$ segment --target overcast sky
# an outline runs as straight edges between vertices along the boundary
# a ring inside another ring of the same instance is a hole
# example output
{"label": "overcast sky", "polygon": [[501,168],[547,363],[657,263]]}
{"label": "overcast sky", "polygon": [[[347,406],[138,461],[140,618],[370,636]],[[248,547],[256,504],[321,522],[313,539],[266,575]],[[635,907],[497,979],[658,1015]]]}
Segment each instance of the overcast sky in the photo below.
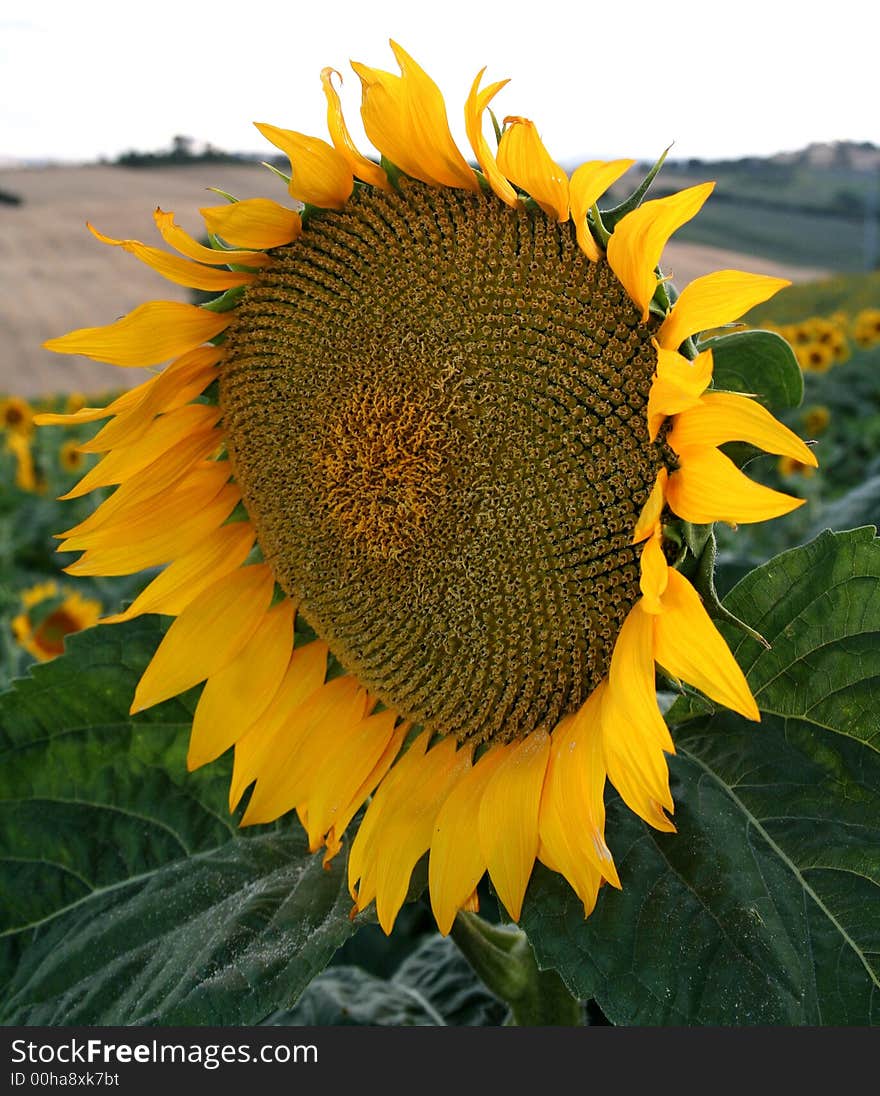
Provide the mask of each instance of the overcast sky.
{"label": "overcast sky", "polygon": [[5,0],[0,17],[0,157],[91,161],[130,149],[165,149],[177,133],[232,151],[268,152],[268,147],[250,123],[255,119],[326,137],[319,71],[330,63],[344,74],[343,98],[354,135],[359,136],[359,82],[348,66],[349,58],[397,72],[387,39],[398,40],[438,82],[446,98],[453,132],[466,150],[461,112],[472,78],[486,64],[488,79],[513,78],[496,101],[499,111],[533,118],[553,156],[564,163],[591,158],[654,157],[673,140],[672,157],[728,158],[796,149],[815,141],[843,139],[880,141],[876,51],[880,21],[867,2],[836,0],[826,5],[765,0],[627,0],[599,6],[587,0],[490,3],[485,0],[328,0],[303,4],[282,0],[100,2],[93,0]]}

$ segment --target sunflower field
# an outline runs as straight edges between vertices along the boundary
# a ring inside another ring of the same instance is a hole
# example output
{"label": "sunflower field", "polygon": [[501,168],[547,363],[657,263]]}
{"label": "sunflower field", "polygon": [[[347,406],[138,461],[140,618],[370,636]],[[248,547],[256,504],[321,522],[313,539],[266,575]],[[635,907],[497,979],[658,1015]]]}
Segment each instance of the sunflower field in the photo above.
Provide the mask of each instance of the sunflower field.
{"label": "sunflower field", "polygon": [[880,543],[880,284],[873,273],[793,288],[783,279],[725,269],[678,287],[663,275],[662,247],[711,197],[708,182],[652,199],[659,163],[623,202],[599,204],[635,161],[588,161],[569,175],[553,161],[529,119],[509,114],[500,125],[488,106],[504,85],[474,82],[464,108],[472,161],[453,144],[439,88],[394,42],[400,77],[356,62],[366,134],[381,155],[371,160],[351,142],[332,69],[322,71],[331,143],[265,123],[259,131],[290,160],[278,198],[232,198],[204,210],[205,243],[157,209],[154,226],[166,247],[93,235],[197,293],[192,303],[149,301],[113,324],[57,334],[47,348],[121,366],[166,367],[138,388],[26,400],[11,391],[0,402],[0,679],[4,1025],[866,1026],[880,1021]]}

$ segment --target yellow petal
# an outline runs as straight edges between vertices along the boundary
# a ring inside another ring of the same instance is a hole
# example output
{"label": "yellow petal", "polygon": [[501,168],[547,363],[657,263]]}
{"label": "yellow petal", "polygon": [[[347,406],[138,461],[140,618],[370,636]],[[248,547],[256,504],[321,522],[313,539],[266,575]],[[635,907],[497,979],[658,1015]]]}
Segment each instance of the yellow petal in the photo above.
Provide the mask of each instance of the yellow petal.
{"label": "yellow petal", "polygon": [[199,482],[216,484],[217,488],[229,479],[231,468],[226,462],[205,460],[200,456],[207,448],[218,444],[219,434],[209,431],[185,437],[120,486],[80,523],[57,536],[60,540],[92,532],[110,525],[120,525],[147,515],[147,510],[152,509],[152,502],[158,495],[196,487]]}
{"label": "yellow petal", "polygon": [[602,682],[574,716],[564,718],[551,735],[551,752],[541,800],[539,831],[543,853],[568,880],[583,902],[586,916],[592,911],[602,878],[606,878],[617,888],[621,884],[604,836],[605,818],[604,793],[606,778],[601,721],[601,699],[606,685]]}
{"label": "yellow petal", "polygon": [[34,415],[34,422],[38,425],[76,425],[92,422],[118,414],[135,406],[143,397],[157,378],[153,377],[136,387],[125,391],[119,397],[103,408],[93,408],[85,407],[69,414],[41,413]]}
{"label": "yellow petal", "polygon": [[345,158],[351,171],[355,177],[380,189],[391,190],[385,171],[380,165],[362,155],[353,142],[344,119],[339,95],[333,85],[332,78],[334,74],[342,81],[341,74],[328,66],[321,71],[321,82],[327,102],[327,120],[328,128],[334,148]]}
{"label": "yellow petal", "polygon": [[170,563],[141,593],[125,612],[104,618],[103,623],[118,623],[146,613],[156,613],[177,616],[200,593],[219,578],[238,568],[248,556],[255,539],[255,531],[249,522],[241,521],[222,526],[206,538],[191,551]]}
{"label": "yellow petal", "polygon": [[676,415],[672,429],[667,437],[668,442],[676,452],[696,446],[717,446],[733,440],[747,442],[770,453],[787,456],[804,464],[816,467],[818,462],[810,448],[788,428],[774,418],[766,408],[754,400],[742,395],[723,392],[709,392],[704,394],[696,405]]}
{"label": "yellow petal", "polygon": [[214,429],[222,414],[219,408],[208,405],[190,404],[158,417],[135,443],[111,451],[88,472],[76,486],[60,498],[67,499],[79,497],[98,487],[121,483],[144,469],[164,453],[176,447],[193,452],[192,463],[216,449],[221,439]]}
{"label": "yellow petal", "polygon": [[284,729],[285,741],[274,749],[271,769],[260,774],[243,819],[245,825],[272,821],[308,800],[323,763],[336,746],[339,737],[345,738],[364,716],[366,695],[353,675],[342,675],[327,683],[304,699],[299,707],[289,714]]}
{"label": "yellow petal", "polygon": [[675,350],[691,335],[716,328],[736,320],[757,304],[767,300],[781,289],[791,284],[789,280],[732,270],[721,270],[696,279],[684,288],[657,334],[661,347]]}
{"label": "yellow petal", "polygon": [[232,321],[232,313],[216,313],[183,302],[160,302],[144,303],[121,319],[104,327],[78,329],[66,335],[46,341],[43,345],[46,349],[65,354],[81,354],[109,364],[128,367],[155,365],[188,351],[220,334]]}
{"label": "yellow petal", "polygon": [[117,495],[106,501],[96,514],[68,534],[58,551],[76,551],[135,545],[162,533],[168,526],[186,517],[194,505],[207,503],[217,495],[229,478],[230,470],[226,462],[210,462],[192,470],[188,476],[182,476],[166,489],[153,493],[154,484],[149,482],[150,494],[138,492],[124,493],[122,502],[115,506]]}
{"label": "yellow petal", "polygon": [[413,785],[424,762],[425,753],[431,737],[430,732],[424,731],[411,743],[383,781],[368,806],[351,847],[348,868],[349,889],[359,911],[364,909],[376,896],[375,880],[377,852],[385,816],[393,815],[396,796]]}
{"label": "yellow petal", "polygon": [[[266,249],[286,245],[297,239],[301,233],[302,225],[299,213],[267,198],[251,198],[220,206],[200,208],[200,212],[204,219],[208,232],[237,247]],[[254,275],[244,275],[252,280]]]}
{"label": "yellow petal", "polygon": [[96,238],[106,244],[120,247],[173,283],[195,289],[218,292],[238,286],[246,285],[254,280],[255,274],[216,269],[195,263],[134,240],[117,240],[102,234],[87,222],[87,226]]}
{"label": "yellow petal", "polygon": [[647,414],[650,441],[654,441],[665,418],[695,406],[712,379],[714,365],[712,351],[706,350],[690,361],[676,351],[660,348],[655,339],[658,355],[657,371],[649,395]]}
{"label": "yellow petal", "polygon": [[664,465],[659,470],[649,497],[642,509],[633,536],[632,543],[637,544],[653,534],[660,522],[661,515],[665,504],[665,491],[668,478],[668,472]]}
{"label": "yellow petal", "polygon": [[699,524],[721,521],[745,524],[766,520],[786,514],[801,506],[805,500],[794,498],[754,482],[742,473],[728,457],[715,448],[695,447],[682,450],[679,454],[679,469],[670,475],[667,488],[667,502],[674,513],[688,521]]}
{"label": "yellow petal", "polygon": [[153,538],[125,546],[87,551],[74,563],[64,569],[67,574],[85,576],[132,574],[150,567],[162,565],[191,551],[225,521],[240,500],[240,492],[235,484],[226,484],[211,501],[204,503],[202,489],[193,489],[192,503],[175,526],[167,527]]}
{"label": "yellow petal", "polygon": [[495,157],[483,134],[483,115],[492,99],[510,81],[505,79],[492,84],[480,91],[479,85],[485,71],[484,67],[477,75],[472,85],[465,107],[465,119],[467,136],[482,171],[496,196],[513,208],[518,208],[522,204],[513,187],[500,171]]}
{"label": "yellow petal", "polygon": [[569,219],[569,180],[564,170],[550,156],[540,138],[533,121],[517,116],[508,116],[504,120],[506,126],[499,145],[497,156],[498,167],[510,181],[528,193],[548,215],[561,222]]}
{"label": "yellow petal", "polygon": [[659,710],[656,697],[653,640],[653,617],[643,611],[641,604],[637,602],[628,615],[617,638],[612,656],[607,687],[602,698],[601,715],[604,753],[609,777],[628,806],[651,824],[659,828],[672,829],[661,808],[672,809],[673,804],[668,785],[668,769],[664,752],[674,753],[674,745]]}
{"label": "yellow petal", "polygon": [[512,746],[484,789],[479,812],[479,840],[491,880],[499,898],[514,921],[519,919],[522,903],[538,850],[538,824],[542,789],[550,752],[550,737],[546,731],[539,730]]}
{"label": "yellow petal", "polygon": [[752,720],[760,721],[760,714],[744,675],[720,634],[710,619],[697,593],[685,577],[670,568],[668,586],[662,598],[663,610],[654,621],[655,659],[668,672],[696,687],[712,699]]}
{"label": "yellow petal", "polygon": [[274,588],[274,578],[268,565],[247,566],[220,579],[194,599],[172,624],[140,680],[130,709],[133,714],[185,691],[226,667],[254,634],[264,617]]}
{"label": "yellow petal", "polygon": [[376,912],[381,926],[387,935],[391,932],[398,912],[405,898],[413,868],[422,855],[428,850],[437,816],[450,791],[470,766],[470,749],[464,746],[460,751],[454,738],[446,737],[420,759],[421,763],[406,784],[397,783],[397,792],[385,807],[376,849],[375,866]]}
{"label": "yellow petal", "polygon": [[185,256],[196,261],[210,265],[234,265],[259,268],[273,263],[272,257],[264,253],[245,250],[222,250],[204,246],[174,223],[174,214],[157,208],[154,214],[154,219],[161,236],[166,243]]}
{"label": "yellow petal", "polygon": [[314,852],[321,845],[328,832],[335,827],[340,834],[346,826],[340,824],[346,811],[386,750],[394,734],[398,714],[389,708],[378,713],[364,716],[360,721],[347,728],[340,726],[337,744],[324,758],[315,778],[314,785],[308,804],[308,828],[310,847]]}
{"label": "yellow petal", "polygon": [[588,227],[587,220],[587,213],[609,187],[633,166],[634,160],[621,159],[613,161],[591,161],[581,164],[572,175],[569,188],[570,196],[571,214],[575,227],[578,244],[591,261],[598,261],[602,254]]}
{"label": "yellow petal", "polygon": [[284,747],[288,720],[306,699],[322,687],[326,673],[328,648],[323,641],[314,641],[296,647],[290,659],[285,676],[274,698],[261,716],[235,744],[234,766],[229,795],[229,808],[233,811],[246,789],[253,781],[271,777],[275,769],[275,757],[279,749]]}
{"label": "yellow petal", "polygon": [[236,656],[223,668],[209,676],[202,692],[194,715],[187,759],[187,769],[193,770],[219,757],[258,720],[278,690],[288,667],[293,647],[294,603],[286,597],[266,613],[253,634]]}
{"label": "yellow petal", "polygon": [[142,399],[136,404],[116,414],[111,423],[106,424],[93,439],[79,447],[81,452],[102,452],[132,444],[143,436],[157,415],[183,406],[202,393],[217,376],[216,366],[225,354],[221,347],[202,346],[177,359],[147,384]]}
{"label": "yellow petal", "polygon": [[385,778],[398,756],[404,741],[411,728],[410,722],[403,722],[395,728],[383,752],[369,773],[350,797],[347,804],[339,809],[335,822],[326,835],[326,853],[323,861],[325,868],[341,848],[341,837],[357,811]]}
{"label": "yellow petal", "polygon": [[649,305],[657,286],[656,268],[664,248],[671,235],[698,212],[713,189],[715,183],[706,183],[683,190],[670,196],[645,202],[624,216],[616,226],[607,246],[607,257],[613,271],[632,299],[642,310],[642,322],[646,322],[649,314]]}
{"label": "yellow petal", "polygon": [[284,152],[290,160],[291,174],[289,192],[295,199],[320,208],[340,209],[344,206],[353,188],[353,175],[346,158],[322,139],[263,123],[255,123],[257,129],[273,144]]}
{"label": "yellow petal", "polygon": [[507,754],[508,746],[494,746],[488,750],[470,770],[466,771],[449,794],[437,817],[431,839],[429,866],[429,885],[431,905],[440,933],[447,936],[458,911],[464,908],[488,866],[476,837],[481,801],[487,784]]}
{"label": "yellow petal", "polygon": [[369,141],[393,164],[408,175],[431,185],[458,188],[479,192],[479,184],[473,171],[462,156],[451,136],[444,100],[438,87],[410,55],[392,40],[391,45],[401,71],[401,77],[352,61],[352,66],[362,83],[362,118]]}
{"label": "yellow petal", "polygon": [[670,571],[662,547],[662,532],[658,525],[653,534],[643,548],[640,560],[640,588],[643,596],[642,607],[645,612],[654,614],[662,612],[660,598],[666,589]]}

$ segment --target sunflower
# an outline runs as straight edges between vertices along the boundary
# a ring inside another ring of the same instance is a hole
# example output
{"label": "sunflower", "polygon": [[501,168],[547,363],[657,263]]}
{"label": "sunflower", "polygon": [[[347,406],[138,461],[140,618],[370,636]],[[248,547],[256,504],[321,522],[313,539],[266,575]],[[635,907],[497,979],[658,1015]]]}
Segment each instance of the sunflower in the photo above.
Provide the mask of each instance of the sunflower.
{"label": "sunflower", "polygon": [[85,463],[85,455],[81,452],[79,442],[75,440],[69,440],[59,445],[58,456],[59,466],[66,472],[77,472],[81,470]]}
{"label": "sunflower", "polygon": [[28,436],[32,433],[33,425],[33,413],[29,402],[19,396],[9,396],[0,400],[0,426],[9,432]]}
{"label": "sunflower", "polygon": [[826,430],[829,424],[831,417],[830,411],[828,407],[824,405],[814,405],[804,410],[802,417],[805,431],[808,435],[813,437],[822,433]]}
{"label": "sunflower", "polygon": [[63,593],[53,580],[33,586],[21,594],[21,612],[12,620],[12,629],[18,644],[40,661],[47,661],[63,653],[65,636],[96,624],[102,611],[102,605],[98,601],[84,598],[76,592]]}
{"label": "sunflower", "polygon": [[321,72],[330,141],[264,123],[257,129],[290,159],[289,194],[301,207],[250,198],[201,210],[213,247],[201,246],[160,209],[155,226],[178,256],[135,240],[98,239],[127,251],[176,283],[224,292],[207,306],[150,302],[108,327],[81,329],[45,345],[127,367],[173,362],[159,375],[103,408],[41,417],[44,424],[110,420],[84,449],[106,455],[66,497],[117,485],[93,515],[63,535],[62,550],[84,553],[66,570],[75,575],[121,574],[166,564],[130,607],[107,622],[158,612],[176,617],[135,690],[133,713],[204,682],[193,720],[188,762],[195,769],[234,747],[230,808],[251,788],[242,824],[267,823],[295,809],[314,850],[334,857],[354,816],[367,804],[349,853],[349,885],[357,912],[375,900],[379,923],[390,933],[417,862],[427,853],[430,900],[440,932],[448,933],[458,909],[475,908],[477,886],[486,873],[510,917],[517,920],[536,858],[565,876],[590,914],[602,882],[621,885],[605,835],[604,792],[608,779],[633,811],[659,830],[673,831],[666,753],[675,752],[655,692],[655,664],[752,720],[760,717],[747,683],[690,582],[678,571],[675,523],[754,522],[793,511],[801,501],[748,480],[720,447],[735,438],[814,465],[808,448],[752,398],[712,389],[713,353],[693,342],[698,332],[728,324],[788,283],[731,269],[696,279],[673,304],[657,265],[669,235],[699,211],[713,184],[699,185],[603,219],[596,201],[635,161],[588,161],[568,177],[546,149],[532,120],[510,114],[495,148],[484,133],[487,107],[507,81],[474,80],[463,113],[476,169],[452,142],[442,92],[411,56],[392,42],[400,75],[352,63],[362,85],[362,119],[381,164],[357,151],[345,123],[334,69]]}

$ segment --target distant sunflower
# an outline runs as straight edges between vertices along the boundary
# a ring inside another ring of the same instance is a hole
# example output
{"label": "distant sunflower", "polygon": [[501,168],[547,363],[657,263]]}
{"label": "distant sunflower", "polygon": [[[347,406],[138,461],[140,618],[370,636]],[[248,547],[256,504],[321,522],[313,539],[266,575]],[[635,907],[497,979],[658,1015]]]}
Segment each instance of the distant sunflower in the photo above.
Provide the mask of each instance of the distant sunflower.
{"label": "distant sunflower", "polygon": [[15,395],[0,399],[0,426],[7,431],[29,436],[33,429],[33,414],[32,409],[28,401]]}
{"label": "distant sunflower", "polygon": [[750,481],[718,447],[735,439],[815,464],[805,444],[749,397],[711,390],[712,352],[693,353],[693,335],[731,322],[788,283],[732,270],[696,279],[671,307],[657,264],[669,235],[697,213],[713,187],[708,183],[635,207],[608,230],[595,203],[634,161],[589,161],[568,176],[549,156],[531,120],[509,115],[495,151],[484,135],[484,112],[506,81],[471,88],[463,113],[477,171],[453,143],[440,90],[407,53],[392,42],[401,76],[357,64],[366,134],[383,156],[381,166],[357,151],[347,130],[331,69],[322,72],[331,142],[268,124],[257,128],[291,159],[290,193],[302,211],[259,197],[201,210],[215,247],[201,246],[159,210],[158,232],[183,258],[132,240],[98,239],[123,248],[178,284],[226,292],[212,305],[149,302],[109,327],[81,329],[45,345],[127,367],[173,361],[163,373],[104,408],[41,418],[44,424],[112,419],[85,448],[107,454],[66,497],[120,485],[92,516],[66,534],[61,550],[83,552],[70,574],[118,574],[168,564],[117,621],[153,611],[177,616],[135,691],[134,713],[205,681],[192,727],[188,765],[198,767],[235,745],[231,805],[253,785],[243,822],[264,824],[295,808],[315,850],[334,856],[356,811],[368,804],[349,855],[349,882],[357,910],[376,900],[379,922],[390,933],[416,863],[429,850],[429,898],[443,934],[487,872],[506,911],[516,920],[536,858],[564,875],[590,913],[602,881],[621,885],[604,835],[606,777],[632,809],[658,830],[673,830],[666,758],[675,748],[657,705],[654,663],[752,720],[760,717],[748,685],[690,583],[675,568],[669,522],[752,522],[788,513],[801,502]]}
{"label": "distant sunflower", "polygon": [[18,644],[41,661],[47,661],[63,653],[65,636],[96,624],[103,608],[99,601],[82,597],[77,593],[63,593],[53,580],[30,588],[21,595],[22,611],[12,620],[12,629]]}
{"label": "distant sunflower", "polygon": [[66,472],[75,472],[81,470],[85,463],[85,457],[80,448],[80,443],[75,440],[68,440],[59,446],[58,457],[59,463],[62,469]]}

